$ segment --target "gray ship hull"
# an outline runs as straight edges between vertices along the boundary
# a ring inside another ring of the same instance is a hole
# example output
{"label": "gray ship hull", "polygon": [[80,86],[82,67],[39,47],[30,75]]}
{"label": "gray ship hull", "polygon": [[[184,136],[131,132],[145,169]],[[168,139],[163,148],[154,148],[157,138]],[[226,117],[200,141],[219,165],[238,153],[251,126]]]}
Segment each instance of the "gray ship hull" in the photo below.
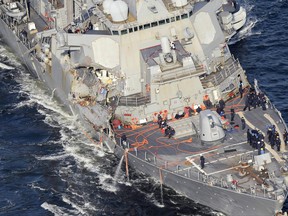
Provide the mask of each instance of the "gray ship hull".
{"label": "gray ship hull", "polygon": [[[68,98],[69,90],[65,91],[66,87],[66,83],[62,81],[64,75],[62,73],[56,73],[52,74],[45,71],[38,60],[34,56],[30,54],[30,50],[25,46],[4,21],[0,18],[0,33],[3,39],[8,46],[19,59],[28,70],[32,76],[33,76],[44,82],[46,86],[50,89],[51,93],[60,103],[62,108],[72,115],[75,115],[82,122],[79,125],[83,128],[80,128],[84,134],[89,139],[95,140],[96,147],[102,148],[99,143],[100,135],[103,139],[103,143],[107,144],[110,151],[114,149],[115,143],[109,140],[109,138],[99,134],[97,131],[95,131],[92,125],[88,124],[83,113],[81,111],[81,106],[71,103]],[[58,63],[60,69],[60,62],[55,62],[56,68]]]}
{"label": "gray ship hull", "polygon": [[[254,195],[243,194],[233,191],[226,189],[208,185],[200,181],[197,181],[193,179],[179,175],[177,173],[161,168],[154,164],[146,161],[134,155],[135,154],[128,153],[128,160],[129,165],[138,171],[151,176],[157,180],[161,182],[161,177],[164,185],[172,188],[179,193],[193,200],[197,203],[207,206],[224,213],[228,215],[243,216],[243,215],[264,216],[268,216],[275,215],[275,211],[281,207],[277,205],[277,201],[253,196]],[[123,148],[116,146],[115,154],[120,158],[124,153]],[[160,177],[160,171],[162,176]]]}

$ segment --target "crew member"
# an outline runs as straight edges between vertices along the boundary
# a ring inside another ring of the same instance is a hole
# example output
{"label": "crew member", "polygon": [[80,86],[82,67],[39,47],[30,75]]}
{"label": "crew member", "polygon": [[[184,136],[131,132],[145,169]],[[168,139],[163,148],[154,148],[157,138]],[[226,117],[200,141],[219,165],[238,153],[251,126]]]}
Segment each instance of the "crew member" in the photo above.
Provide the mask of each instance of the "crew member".
{"label": "crew member", "polygon": [[244,118],[244,117],[241,118],[242,129],[243,131],[246,127],[246,122]]}
{"label": "crew member", "polygon": [[210,100],[208,95],[207,94],[203,96],[203,102],[207,109],[213,108],[211,107],[213,106],[211,101]]}
{"label": "crew member", "polygon": [[260,94],[259,92],[260,101],[262,109],[262,110],[266,110],[266,102],[265,95],[261,92]]}
{"label": "crew member", "polygon": [[168,136],[170,132],[171,128],[172,127],[168,126],[165,128],[165,131],[164,136]]}
{"label": "crew member", "polygon": [[234,124],[235,111],[234,108],[231,108],[231,124]]}
{"label": "crew member", "polygon": [[244,97],[243,96],[243,91],[244,93],[243,87],[243,83],[241,79],[239,82],[239,88],[240,98]]}
{"label": "crew member", "polygon": [[162,129],[166,127],[167,125],[167,120],[165,119],[161,121],[160,129],[161,128]]}
{"label": "crew member", "polygon": [[261,155],[261,142],[259,140],[257,143],[258,155]]}
{"label": "crew member", "polygon": [[249,112],[250,110],[250,94],[247,94],[245,100],[245,107],[243,109],[244,112],[248,107]]}
{"label": "crew member", "polygon": [[169,132],[168,137],[169,139],[173,136],[175,135],[175,131],[174,128],[171,128]]}
{"label": "crew member", "polygon": [[288,134],[286,129],[284,129],[283,137],[285,145],[287,145],[288,143]]}
{"label": "crew member", "polygon": [[219,105],[221,110],[224,110],[225,106],[225,103],[223,99],[221,98],[219,101]]}
{"label": "crew member", "polygon": [[272,132],[271,141],[270,145],[271,143],[271,148],[274,149],[274,147],[277,143],[275,142],[277,142],[278,132],[274,132],[272,127]]}
{"label": "crew member", "polygon": [[200,113],[202,110],[200,106],[201,105],[198,105],[196,111],[198,113]]}
{"label": "crew member", "polygon": [[250,131],[249,127],[247,130],[247,141],[251,146],[252,144],[252,136],[250,132]]}
{"label": "crew member", "polygon": [[163,117],[159,114],[158,113],[157,120],[158,118],[157,122],[159,126],[159,128],[161,128],[162,118]]}
{"label": "crew member", "polygon": [[205,165],[205,159],[203,155],[201,153],[200,157],[200,161],[201,169],[203,169]]}
{"label": "crew member", "polygon": [[126,148],[127,146],[127,138],[125,134],[124,133],[121,137],[121,143],[122,147]]}
{"label": "crew member", "polygon": [[281,141],[279,135],[277,135],[275,140],[276,148],[277,146],[277,151],[280,151]]}
{"label": "crew member", "polygon": [[216,107],[216,111],[220,116],[221,110],[219,105],[218,104]]}

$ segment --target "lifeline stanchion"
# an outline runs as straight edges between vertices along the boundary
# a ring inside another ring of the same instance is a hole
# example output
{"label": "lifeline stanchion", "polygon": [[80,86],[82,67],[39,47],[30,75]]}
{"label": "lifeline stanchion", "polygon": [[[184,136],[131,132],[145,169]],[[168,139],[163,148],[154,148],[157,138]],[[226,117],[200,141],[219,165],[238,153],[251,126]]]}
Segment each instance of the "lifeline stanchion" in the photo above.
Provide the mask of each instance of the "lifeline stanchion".
{"label": "lifeline stanchion", "polygon": [[161,201],[161,202],[164,207],[163,194],[163,178],[161,169],[159,167],[159,175],[160,183]]}
{"label": "lifeline stanchion", "polygon": [[129,174],[128,161],[128,151],[130,150],[126,149],[125,151],[125,155],[126,169],[126,175],[129,182]]}

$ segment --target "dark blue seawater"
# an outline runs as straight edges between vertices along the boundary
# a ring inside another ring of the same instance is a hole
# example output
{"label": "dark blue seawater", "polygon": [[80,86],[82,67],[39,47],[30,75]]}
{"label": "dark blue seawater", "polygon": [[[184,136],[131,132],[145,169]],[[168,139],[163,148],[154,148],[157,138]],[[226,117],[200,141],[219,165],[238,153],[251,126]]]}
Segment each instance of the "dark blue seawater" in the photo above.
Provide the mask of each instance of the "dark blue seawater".
{"label": "dark blue seawater", "polygon": [[[6,50],[5,44],[0,41],[0,62],[4,64],[0,70],[0,215],[150,215],[221,215],[221,214],[191,201],[164,187],[163,206],[161,198],[160,185],[149,178],[132,172],[132,182],[126,183],[122,170],[117,185],[113,182],[115,170],[119,162],[113,155],[105,154],[96,148],[92,142],[84,138],[73,116],[69,116],[53,98],[43,84],[30,76],[26,70],[10,52]],[[286,99],[288,63],[287,59],[288,53],[288,17],[287,13],[288,5],[287,0],[277,1],[263,0],[259,1],[245,1],[244,5],[248,12],[248,20],[247,27],[243,29],[235,43],[230,46],[232,52],[240,61],[247,73],[248,79],[252,82],[254,78],[258,79],[261,89],[265,91],[271,100],[282,113],[286,122],[288,122],[288,100]],[[12,67],[8,69],[5,65]]]}
{"label": "dark blue seawater", "polygon": [[162,203],[160,185],[151,179],[131,172],[131,180],[128,184],[125,180],[123,171],[120,172],[120,177],[116,186],[113,181],[116,168],[120,161],[112,155],[106,154],[101,151],[79,131],[79,127],[73,116],[69,116],[54,99],[42,83],[33,78],[29,74],[13,55],[3,48],[6,45],[0,43],[0,60],[2,68],[0,72],[0,192],[0,215],[110,215],[217,215],[221,215],[208,208],[198,205],[167,188],[164,188],[164,206]]}
{"label": "dark blue seawater", "polygon": [[288,31],[287,27],[288,19],[288,0],[278,0],[274,1],[264,0],[258,1],[248,1],[251,9],[249,13],[250,18],[255,24],[251,31],[247,31],[249,36],[242,40],[231,46],[231,51],[240,61],[244,69],[246,70],[249,81],[252,83],[255,78],[259,81],[261,89],[268,95],[270,99],[282,113],[284,120],[288,123],[288,99],[286,94],[288,89],[288,63],[287,59],[288,55]]}

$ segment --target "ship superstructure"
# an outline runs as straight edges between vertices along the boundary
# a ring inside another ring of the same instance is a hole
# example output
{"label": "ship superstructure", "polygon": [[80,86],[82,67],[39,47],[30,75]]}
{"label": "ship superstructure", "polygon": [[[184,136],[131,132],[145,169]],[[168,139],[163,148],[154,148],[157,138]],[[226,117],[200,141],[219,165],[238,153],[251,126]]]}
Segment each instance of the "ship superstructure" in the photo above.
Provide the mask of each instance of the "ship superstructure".
{"label": "ship superstructure", "polygon": [[[125,154],[127,163],[137,170],[148,174],[186,196],[203,204],[231,215],[269,215],[280,210],[286,195],[286,149],[283,138],[279,152],[268,146],[265,153],[257,151],[247,145],[246,128],[239,129],[242,119],[246,120],[248,128],[265,134],[266,125],[277,125],[277,131],[282,135],[287,128],[279,112],[268,102],[263,105],[263,111],[259,112],[255,109],[248,114],[241,112],[244,106],[244,99],[247,95],[259,93],[258,85],[250,89],[245,73],[237,59],[231,54],[227,43],[246,22],[246,10],[233,0],[192,1],[186,0],[147,0],[143,1],[125,0],[84,1],[78,0],[45,0],[15,1],[3,0],[1,6],[1,35],[32,74],[43,80],[66,108],[82,122],[84,134],[94,142],[100,143],[120,157]],[[236,114],[235,127],[227,119],[235,109]],[[199,155],[210,160],[200,166]],[[216,111],[219,106],[226,115]],[[168,126],[173,133],[165,134]],[[226,108],[221,105],[226,100]]]}
{"label": "ship superstructure", "polygon": [[[53,68],[60,68],[65,71],[67,78],[73,84],[67,83],[65,91],[74,102],[83,104],[100,103],[105,104],[113,99],[117,105],[116,114],[124,116],[122,120],[136,123],[149,121],[153,120],[155,111],[167,110],[170,118],[187,106],[203,104],[203,95],[208,95],[212,103],[217,102],[222,97],[226,99],[231,91],[236,90],[240,79],[247,85],[245,76],[238,62],[231,55],[227,45],[227,35],[233,35],[239,27],[233,27],[232,20],[237,19],[239,11],[234,15],[230,11],[236,10],[235,2],[214,1],[210,3],[203,1],[196,2],[180,1],[171,2],[167,1],[141,1],[136,4],[132,1],[105,1],[96,3],[87,1],[85,5],[80,1],[29,1],[35,11],[45,19],[47,26],[41,26],[39,22],[35,19],[35,28],[38,32],[35,38],[38,42],[47,41],[39,46],[34,42],[37,57],[52,67],[46,70],[57,73]],[[46,52],[53,55],[57,58],[49,58]],[[83,77],[91,83],[83,82]],[[43,28],[52,29],[43,32]],[[52,59],[60,62],[55,64]],[[57,33],[53,29],[57,28]]]}

